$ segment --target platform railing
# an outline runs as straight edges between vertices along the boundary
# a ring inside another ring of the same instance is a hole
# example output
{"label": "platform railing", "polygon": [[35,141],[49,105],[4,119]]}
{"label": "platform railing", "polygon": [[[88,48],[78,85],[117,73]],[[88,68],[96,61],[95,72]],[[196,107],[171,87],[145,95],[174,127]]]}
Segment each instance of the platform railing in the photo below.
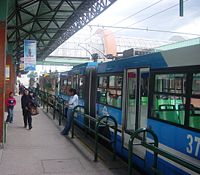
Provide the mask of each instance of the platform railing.
{"label": "platform railing", "polygon": [[[114,129],[114,139],[112,140],[107,139],[107,138],[102,135],[101,137],[105,140],[112,144],[113,144],[113,160],[115,160],[116,156],[116,147],[117,133],[118,125],[116,119],[112,116],[108,115],[110,116],[103,116],[97,119],[95,129],[95,148],[94,161],[97,161],[98,155],[98,138],[100,134],[99,133],[99,127],[101,126],[105,127],[108,126],[113,129]],[[110,122],[111,121],[113,122]]]}
{"label": "platform railing", "polygon": [[[84,106],[79,105],[77,106],[73,109],[73,113],[72,116],[73,114],[72,127],[71,138],[74,138],[74,123],[75,125],[74,121],[74,117],[75,113],[78,114],[78,113],[84,115],[85,113],[84,114],[85,109]],[[82,108],[82,112],[81,110]]]}
{"label": "platform railing", "polygon": [[62,119],[63,119],[65,115],[65,110],[64,112],[65,106],[65,100],[64,99],[60,97],[56,97],[55,101],[54,112],[54,117],[56,112],[56,110],[59,114],[58,118],[59,124],[60,126],[62,123]]}
{"label": "platform railing", "polygon": [[[94,161],[97,161],[98,155],[98,149],[99,145],[98,143],[99,137],[100,137],[105,140],[109,143],[112,144],[113,150],[113,159],[115,159],[116,155],[116,149],[117,131],[118,127],[116,119],[112,116],[104,116],[95,118],[89,115],[85,114],[84,110],[84,106],[76,106],[73,111],[72,130],[71,134],[72,132],[71,138],[74,138],[74,126],[75,122],[81,122],[77,120],[76,119],[75,114],[80,115],[86,120],[86,119],[90,121],[89,124],[91,121],[95,123],[95,127],[94,129],[84,123],[81,123],[85,130],[85,133],[87,133],[87,129],[88,130],[95,134],[95,140],[94,157]],[[62,123],[63,116],[65,115],[65,103],[66,101],[62,98],[55,96],[55,98],[50,94],[46,92],[42,92],[39,94],[42,94],[41,97],[40,97],[43,104],[43,106],[44,110],[46,105],[46,110],[48,114],[49,110],[48,109],[50,105],[53,109],[53,119],[55,119],[55,112],[57,111],[59,114],[58,120],[60,126]],[[99,127],[108,127],[113,129],[114,131],[114,135],[113,140],[106,137],[99,133]],[[82,108],[82,112],[81,110]]]}
{"label": "platform railing", "polygon": [[53,95],[47,92],[41,91],[39,91],[38,96],[38,97],[40,100],[41,104],[43,107],[44,110],[46,106],[46,110],[47,114],[49,111],[49,107],[51,107],[53,110],[53,119],[57,118],[56,117],[56,112],[58,112],[59,113],[58,118],[59,125],[63,124],[62,123],[62,119],[64,118],[65,114],[65,103],[66,101],[62,98],[58,96]]}
{"label": "platform railing", "polygon": [[[141,140],[141,145],[146,148],[152,151],[153,151],[154,155],[153,167],[157,173],[157,159],[158,155],[160,155],[170,160],[191,170],[196,173],[200,174],[200,166],[197,166],[188,161],[185,160],[179,157],[164,150],[158,147],[158,139],[156,135],[153,131],[153,130],[146,128],[141,128],[132,133],[132,134],[129,140],[129,144],[128,161],[128,175],[132,175],[132,168],[133,164],[132,155],[133,155],[132,148],[134,144],[133,143],[134,139],[136,138]],[[146,138],[147,134],[145,133],[147,133],[151,134],[154,140],[154,142],[152,143],[148,143]],[[140,136],[141,133],[143,133],[143,137]]]}
{"label": "platform railing", "polygon": [[[112,144],[113,149],[113,159],[115,159],[116,155],[116,149],[117,131],[118,127],[116,119],[112,116],[104,116],[95,118],[91,116],[84,113],[85,112],[80,111],[80,109],[84,109],[84,106],[76,106],[78,107],[74,108],[74,112],[72,126],[72,138],[74,138],[74,126],[75,122],[80,122],[76,120],[75,114],[80,115],[86,119],[90,120],[88,121],[93,121],[95,124],[95,129],[94,129],[90,127],[86,124],[82,123],[81,124],[84,128],[89,130],[90,131],[95,134],[95,139],[94,156],[94,161],[96,162],[98,159],[98,148],[99,146],[98,141],[99,137],[100,137],[109,143]],[[99,127],[108,127],[113,129],[114,131],[114,135],[113,139],[109,139],[101,134],[99,132]]]}

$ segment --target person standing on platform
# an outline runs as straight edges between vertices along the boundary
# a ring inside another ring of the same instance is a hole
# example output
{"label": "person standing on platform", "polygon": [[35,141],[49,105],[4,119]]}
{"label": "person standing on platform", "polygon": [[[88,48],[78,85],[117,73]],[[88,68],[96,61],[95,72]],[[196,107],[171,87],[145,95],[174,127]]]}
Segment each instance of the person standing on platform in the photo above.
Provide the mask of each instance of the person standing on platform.
{"label": "person standing on platform", "polygon": [[9,95],[8,99],[6,99],[6,104],[8,113],[7,117],[6,122],[12,123],[13,121],[13,111],[14,107],[16,104],[16,100],[13,96],[13,92],[10,92]]}
{"label": "person standing on platform", "polygon": [[23,113],[24,127],[25,128],[27,128],[27,122],[29,126],[29,130],[32,129],[32,119],[30,109],[30,107],[29,107],[32,100],[31,99],[29,95],[29,90],[27,89],[25,89],[24,93],[21,99],[21,105]]}
{"label": "person standing on platform", "polygon": [[67,115],[67,121],[63,130],[61,133],[61,135],[68,135],[69,131],[70,130],[73,118],[73,110],[77,105],[78,107],[78,96],[75,89],[71,88],[69,90],[69,95],[71,96],[69,100],[68,104],[65,104],[68,106]]}

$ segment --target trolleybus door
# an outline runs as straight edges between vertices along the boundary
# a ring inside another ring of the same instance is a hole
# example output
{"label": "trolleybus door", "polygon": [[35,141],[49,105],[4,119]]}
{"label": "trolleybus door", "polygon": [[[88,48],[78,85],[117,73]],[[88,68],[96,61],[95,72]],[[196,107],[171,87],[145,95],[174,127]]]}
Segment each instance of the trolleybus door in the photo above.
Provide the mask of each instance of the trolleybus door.
{"label": "trolleybus door", "polygon": [[[123,119],[124,117],[123,126],[124,130],[123,135],[123,146],[127,148],[128,148],[128,143],[130,136],[131,132],[135,131],[136,129],[147,126],[147,108],[148,104],[147,103],[148,89],[149,69],[150,68],[140,68],[136,69],[129,69],[125,71],[124,76],[124,82],[123,91],[124,97],[123,101],[125,102],[123,106]],[[142,158],[146,157],[145,156],[146,149],[140,146],[135,146],[133,150],[134,150],[135,155],[136,154]],[[136,142],[140,142],[137,139]]]}
{"label": "trolleybus door", "polygon": [[139,87],[140,85],[139,92],[139,104],[138,111],[139,109],[138,116],[138,125],[137,130],[138,128],[147,127],[147,122],[148,110],[148,106],[149,84],[149,68],[140,68],[139,71],[140,75],[139,76]]}
{"label": "trolleybus door", "polygon": [[[90,68],[91,69],[87,69],[86,73],[85,86],[85,93],[84,97],[85,101],[84,107],[85,105],[85,113],[95,118],[96,112],[96,96],[95,94],[97,86],[96,79],[97,76],[96,69]],[[94,129],[95,127],[95,125],[94,121],[91,121],[87,119],[85,119],[85,124],[89,127]]]}

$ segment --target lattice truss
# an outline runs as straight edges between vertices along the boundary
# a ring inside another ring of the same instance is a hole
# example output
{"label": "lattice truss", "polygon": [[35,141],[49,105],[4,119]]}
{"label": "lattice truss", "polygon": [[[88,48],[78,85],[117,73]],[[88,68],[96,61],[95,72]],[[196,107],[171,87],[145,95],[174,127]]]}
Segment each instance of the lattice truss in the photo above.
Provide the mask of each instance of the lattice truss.
{"label": "lattice truss", "polygon": [[7,21],[8,37],[8,43],[12,44],[17,61],[19,61],[20,57],[23,57],[23,45],[25,39],[30,39],[37,40],[37,60],[43,60],[51,53],[60,45],[96,17],[100,14],[117,0],[17,0],[12,3],[9,7],[9,12]]}

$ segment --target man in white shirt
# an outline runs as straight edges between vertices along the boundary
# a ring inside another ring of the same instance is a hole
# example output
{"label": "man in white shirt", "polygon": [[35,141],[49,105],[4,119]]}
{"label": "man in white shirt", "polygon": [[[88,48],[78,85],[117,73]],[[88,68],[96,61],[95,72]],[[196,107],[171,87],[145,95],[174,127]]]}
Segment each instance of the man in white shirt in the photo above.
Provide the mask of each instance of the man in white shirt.
{"label": "man in white shirt", "polygon": [[70,130],[73,118],[73,110],[78,104],[78,96],[75,89],[71,88],[69,90],[69,95],[71,96],[67,105],[68,105],[67,117],[67,121],[65,126],[62,132],[61,131],[61,135],[68,135],[69,131]]}

